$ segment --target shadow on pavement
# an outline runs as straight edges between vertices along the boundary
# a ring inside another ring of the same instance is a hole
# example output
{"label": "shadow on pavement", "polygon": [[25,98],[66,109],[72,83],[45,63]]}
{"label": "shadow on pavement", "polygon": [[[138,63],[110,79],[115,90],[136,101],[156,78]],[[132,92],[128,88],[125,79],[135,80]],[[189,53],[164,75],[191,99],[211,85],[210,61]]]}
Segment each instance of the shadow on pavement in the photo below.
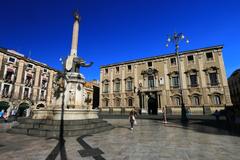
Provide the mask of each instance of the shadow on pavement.
{"label": "shadow on pavement", "polygon": [[55,160],[57,156],[59,153],[60,151],[61,160],[67,160],[67,158],[65,146],[65,142],[64,140],[62,141],[59,140],[58,144],[56,146],[51,152],[46,159],[47,160]]}
{"label": "shadow on pavement", "polygon": [[53,149],[46,159],[47,160],[55,160],[57,156],[59,153],[60,151],[60,156],[61,160],[67,160],[67,156],[65,147],[64,132],[64,97],[65,99],[64,93],[62,98],[62,102],[61,111],[62,109],[61,116],[60,124],[59,135],[59,141],[55,148]]}
{"label": "shadow on pavement", "polygon": [[[188,129],[198,132],[206,133],[210,134],[223,135],[240,136],[240,134],[239,130],[235,129],[235,127],[230,124],[225,120],[218,120],[220,121],[212,120],[191,120],[187,123],[181,123],[180,121],[176,120],[171,120],[172,124],[167,124],[164,126],[169,127],[173,127],[177,128]],[[172,125],[175,124],[177,125]]]}
{"label": "shadow on pavement", "polygon": [[104,152],[98,148],[93,148],[87,143],[82,139],[88,136],[92,136],[90,135],[86,135],[84,136],[79,136],[81,137],[77,138],[77,142],[78,140],[79,144],[85,149],[81,150],[78,151],[82,158],[83,157],[93,157],[93,159],[98,160],[105,160],[105,158],[104,158],[100,155],[105,153]]}

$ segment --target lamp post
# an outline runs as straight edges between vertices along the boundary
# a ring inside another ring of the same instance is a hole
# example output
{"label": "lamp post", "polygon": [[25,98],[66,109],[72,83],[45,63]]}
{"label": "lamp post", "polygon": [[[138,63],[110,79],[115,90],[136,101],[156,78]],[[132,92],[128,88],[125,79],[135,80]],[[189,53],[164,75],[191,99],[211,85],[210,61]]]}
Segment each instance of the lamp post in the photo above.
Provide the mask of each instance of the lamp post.
{"label": "lamp post", "polygon": [[181,121],[183,122],[187,122],[188,120],[187,116],[186,115],[186,109],[183,99],[183,93],[182,78],[180,73],[181,69],[180,61],[179,48],[179,43],[182,41],[186,41],[184,42],[189,43],[189,40],[185,38],[186,37],[182,34],[184,33],[176,33],[176,31],[173,35],[169,35],[167,39],[167,42],[166,47],[170,46],[169,45],[169,43],[173,43],[175,47],[175,54],[177,58],[178,71],[179,83],[179,87],[181,99]]}
{"label": "lamp post", "polygon": [[64,109],[65,103],[64,105],[65,97],[66,83],[66,79],[65,64],[64,60],[61,57],[59,60],[63,66],[63,72],[58,74],[58,78],[59,82],[58,87],[60,93],[62,93],[62,97],[61,110],[61,116],[60,127],[59,136],[60,150],[62,150],[64,146],[65,141],[64,138]]}

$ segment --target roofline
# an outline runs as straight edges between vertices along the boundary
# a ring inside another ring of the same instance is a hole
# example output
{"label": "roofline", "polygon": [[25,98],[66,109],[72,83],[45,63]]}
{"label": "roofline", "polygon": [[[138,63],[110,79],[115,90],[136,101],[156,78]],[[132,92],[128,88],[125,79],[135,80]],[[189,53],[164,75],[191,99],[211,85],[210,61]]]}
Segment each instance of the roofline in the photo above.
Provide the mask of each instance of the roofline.
{"label": "roofline", "polygon": [[1,52],[10,56],[17,57],[18,59],[22,59],[28,62],[42,67],[52,70],[56,72],[61,72],[51,67],[46,64],[44,64],[40,62],[38,62],[34,60],[27,58],[27,57],[12,53],[7,50],[9,49],[4,48],[0,48],[0,52]]}
{"label": "roofline", "polygon": [[[126,64],[139,62],[144,61],[160,58],[164,58],[173,56],[176,54],[174,53],[166,53],[168,54],[163,54],[158,56],[154,56],[143,58],[132,60],[122,62],[118,63],[114,63],[106,65],[99,66],[101,67],[99,68],[103,68],[110,67],[120,65]],[[204,51],[215,49],[221,49],[225,46],[223,45],[216,45],[214,46],[206,47],[197,49],[182,51],[183,52],[179,52],[179,54],[187,54],[195,52],[199,52]]]}
{"label": "roofline", "polygon": [[232,78],[233,77],[237,74],[240,73],[240,68],[238,69],[237,69],[234,71],[232,73],[228,79]]}

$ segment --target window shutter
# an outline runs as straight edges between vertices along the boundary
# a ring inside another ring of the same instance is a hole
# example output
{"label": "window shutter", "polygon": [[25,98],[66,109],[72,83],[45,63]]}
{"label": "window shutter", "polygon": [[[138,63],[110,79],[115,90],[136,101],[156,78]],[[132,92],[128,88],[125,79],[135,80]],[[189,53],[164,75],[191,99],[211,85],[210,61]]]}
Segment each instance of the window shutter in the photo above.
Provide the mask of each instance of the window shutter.
{"label": "window shutter", "polygon": [[19,95],[18,99],[19,99],[23,98],[21,97],[23,89],[23,87],[21,85],[19,91]]}
{"label": "window shutter", "polygon": [[3,58],[2,64],[0,72],[0,79],[2,80],[4,75],[5,65],[7,63],[7,59],[5,58]]}
{"label": "window shutter", "polygon": [[24,84],[25,71],[26,71],[25,67],[26,67],[24,63],[23,70],[21,76],[22,76],[21,83]]}

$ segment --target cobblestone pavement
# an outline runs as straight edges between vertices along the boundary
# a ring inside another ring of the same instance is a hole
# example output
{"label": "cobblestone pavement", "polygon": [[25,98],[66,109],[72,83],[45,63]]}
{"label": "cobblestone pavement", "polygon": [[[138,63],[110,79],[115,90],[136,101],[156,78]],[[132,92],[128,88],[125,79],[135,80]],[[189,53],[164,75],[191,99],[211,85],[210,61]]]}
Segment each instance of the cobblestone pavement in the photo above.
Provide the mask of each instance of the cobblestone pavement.
{"label": "cobblestone pavement", "polygon": [[[239,160],[240,154],[240,137],[238,136],[229,135],[226,131],[220,130],[214,128],[192,124],[185,126],[174,123],[169,123],[165,125],[160,121],[152,120],[139,120],[133,131],[132,132],[129,128],[128,120],[124,119],[119,120],[115,119],[107,120],[117,128],[112,130],[96,134],[83,137],[69,137],[65,138],[65,147],[61,148],[67,152],[60,152],[64,158],[71,160],[76,160],[80,159],[87,160],[98,160],[102,159],[111,160],[126,160],[130,159],[137,160],[206,160]],[[58,140],[54,139],[50,139],[5,133],[0,133],[0,159],[5,160],[9,159],[14,160],[42,160],[47,158],[51,159],[50,155],[54,153],[53,150],[57,151]],[[57,159],[61,159],[60,153],[55,158]]]}

